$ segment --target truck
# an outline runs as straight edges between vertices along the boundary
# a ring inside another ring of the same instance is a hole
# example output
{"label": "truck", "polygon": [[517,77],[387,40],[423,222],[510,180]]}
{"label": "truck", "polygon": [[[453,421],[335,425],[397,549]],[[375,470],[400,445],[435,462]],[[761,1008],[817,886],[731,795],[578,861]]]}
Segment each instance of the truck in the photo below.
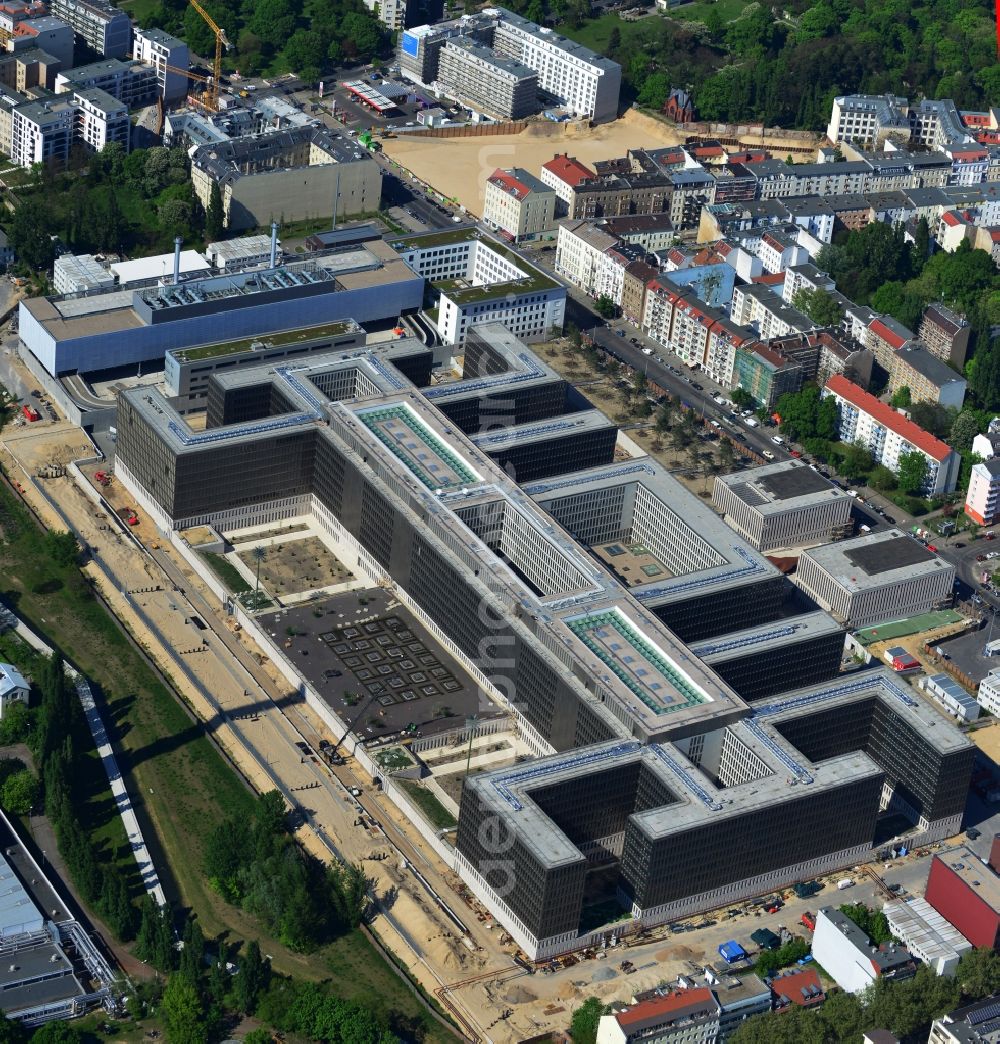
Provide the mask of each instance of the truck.
{"label": "truck", "polygon": [[822,886],[817,881],[799,882],[793,886],[793,891],[798,898],[807,898],[819,892]]}
{"label": "truck", "polygon": [[853,878],[847,877],[838,881],[837,885],[837,889],[842,891],[852,887],[855,883]]}

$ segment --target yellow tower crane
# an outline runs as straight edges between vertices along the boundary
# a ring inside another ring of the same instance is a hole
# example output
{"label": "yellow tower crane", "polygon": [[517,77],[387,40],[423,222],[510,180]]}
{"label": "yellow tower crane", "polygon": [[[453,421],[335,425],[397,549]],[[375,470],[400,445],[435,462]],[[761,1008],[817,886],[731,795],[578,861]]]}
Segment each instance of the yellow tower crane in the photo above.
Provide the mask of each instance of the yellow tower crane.
{"label": "yellow tower crane", "polygon": [[220,85],[222,54],[223,45],[228,51],[232,46],[226,34],[225,30],[220,27],[197,0],[189,0],[189,2],[210,28],[215,36],[215,54],[213,70],[213,80],[206,89],[204,104],[212,111],[217,111]]}

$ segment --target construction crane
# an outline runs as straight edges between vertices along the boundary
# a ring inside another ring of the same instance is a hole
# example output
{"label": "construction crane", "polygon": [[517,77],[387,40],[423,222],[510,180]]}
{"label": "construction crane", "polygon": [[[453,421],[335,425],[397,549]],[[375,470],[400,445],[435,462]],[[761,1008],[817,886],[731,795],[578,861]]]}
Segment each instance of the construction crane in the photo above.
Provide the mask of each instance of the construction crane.
{"label": "construction crane", "polygon": [[232,46],[226,34],[225,30],[220,27],[197,0],[189,0],[190,4],[202,18],[212,31],[215,37],[215,54],[213,70],[215,80],[206,88],[204,103],[206,107],[212,111],[218,111],[218,99],[221,73],[222,55],[223,45],[228,51]]}

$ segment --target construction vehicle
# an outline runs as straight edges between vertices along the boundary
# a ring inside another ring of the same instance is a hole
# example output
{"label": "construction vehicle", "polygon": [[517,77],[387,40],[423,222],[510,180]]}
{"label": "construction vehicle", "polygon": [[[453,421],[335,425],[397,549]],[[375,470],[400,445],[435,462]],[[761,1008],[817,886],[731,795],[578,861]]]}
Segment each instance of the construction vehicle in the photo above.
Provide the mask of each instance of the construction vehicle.
{"label": "construction vehicle", "polygon": [[374,140],[371,130],[365,130],[358,135],[358,141],[368,150],[376,153],[382,151],[382,146],[378,141]]}
{"label": "construction vehicle", "polygon": [[94,477],[96,482],[103,487],[107,487],[111,485],[112,478],[109,474],[103,471],[97,471]]}
{"label": "construction vehicle", "polygon": [[[223,45],[227,51],[232,47],[224,29],[220,27],[197,0],[189,0],[190,4],[208,25],[215,37],[215,53],[213,67],[213,77],[204,94],[203,104],[211,111],[218,111],[218,102],[220,83]],[[192,77],[199,80],[201,77]]]}

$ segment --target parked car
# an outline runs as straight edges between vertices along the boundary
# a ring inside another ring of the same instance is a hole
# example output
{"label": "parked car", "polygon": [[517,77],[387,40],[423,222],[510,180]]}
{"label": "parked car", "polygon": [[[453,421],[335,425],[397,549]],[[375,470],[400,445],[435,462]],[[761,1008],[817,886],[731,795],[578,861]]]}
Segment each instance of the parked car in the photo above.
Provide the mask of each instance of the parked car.
{"label": "parked car", "polygon": [[767,459],[772,461],[776,459],[774,454],[771,450],[764,449],[761,454]]}

